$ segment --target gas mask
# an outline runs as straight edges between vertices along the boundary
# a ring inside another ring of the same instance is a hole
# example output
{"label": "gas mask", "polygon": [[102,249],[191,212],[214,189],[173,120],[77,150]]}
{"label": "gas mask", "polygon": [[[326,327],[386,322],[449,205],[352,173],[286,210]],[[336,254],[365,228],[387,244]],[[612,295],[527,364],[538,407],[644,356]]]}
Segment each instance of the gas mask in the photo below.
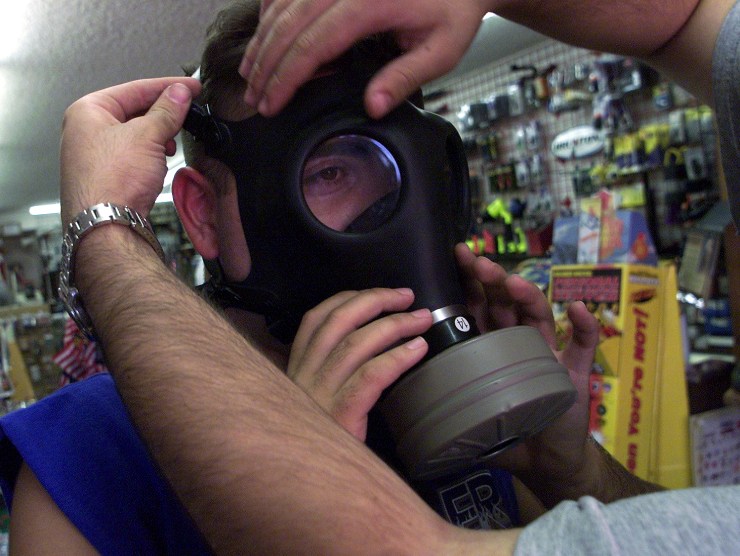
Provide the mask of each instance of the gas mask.
{"label": "gas mask", "polygon": [[211,115],[207,107],[193,106],[185,125],[210,156],[223,162],[234,174],[238,190],[239,209],[252,264],[250,275],[241,283],[226,283],[217,276],[205,288],[220,305],[234,305],[264,315],[271,333],[290,343],[305,312],[339,291],[383,287],[410,287],[416,295],[412,309],[429,308],[435,323],[424,336],[430,346],[427,357],[388,389],[378,404],[393,435],[397,452],[412,479],[431,478],[484,461],[536,432],[572,405],[576,393],[565,368],[559,364],[536,328],[516,327],[481,335],[468,310],[453,252],[455,244],[465,239],[470,217],[468,170],[461,139],[453,124],[406,101],[381,121],[368,118],[361,102],[368,75],[350,67],[309,81],[279,115],[268,119],[257,115],[239,122],[226,122]]}

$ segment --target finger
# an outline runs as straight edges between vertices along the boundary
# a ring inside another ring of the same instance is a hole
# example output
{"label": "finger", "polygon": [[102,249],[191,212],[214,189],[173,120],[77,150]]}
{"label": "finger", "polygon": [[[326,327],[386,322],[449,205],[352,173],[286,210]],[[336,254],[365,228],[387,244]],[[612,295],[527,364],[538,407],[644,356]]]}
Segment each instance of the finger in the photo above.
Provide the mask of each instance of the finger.
{"label": "finger", "polygon": [[509,275],[503,267],[484,256],[474,256],[474,260],[471,269],[471,274],[474,279],[479,282],[487,294],[488,303],[495,303],[508,304],[512,302],[511,296],[507,286],[506,281]]}
{"label": "finger", "polygon": [[166,156],[171,157],[175,155],[177,151],[177,145],[176,141],[173,139],[167,142],[165,146],[165,152]]}
{"label": "finger", "polygon": [[111,87],[92,94],[86,97],[89,101],[102,106],[120,122],[124,122],[149,110],[167,88],[177,83],[183,85],[189,89],[191,98],[200,92],[200,84],[197,80],[187,77],[167,77],[161,78],[139,80]]}
{"label": "finger", "polygon": [[370,81],[365,92],[365,104],[368,115],[376,119],[382,118],[425,83],[443,75],[453,68],[471,42],[467,42],[460,51],[447,42],[448,36],[437,33],[385,66]]}
{"label": "finger", "polygon": [[599,332],[598,321],[580,300],[570,304],[567,311],[573,330],[570,341],[562,353],[561,360],[564,365],[578,374],[587,376],[591,368],[596,347],[599,340]]}
{"label": "finger", "polygon": [[517,275],[508,275],[503,268],[484,257],[477,257],[472,269],[473,275],[482,285],[489,308],[491,322],[497,328],[504,328],[519,325],[528,325],[539,329],[546,337],[550,341],[554,342],[554,320],[550,306],[545,296],[537,286]]}
{"label": "finger", "polygon": [[385,389],[395,382],[401,375],[419,362],[426,354],[428,350],[428,345],[422,337],[417,337],[376,357],[362,366],[342,388],[337,397],[332,413],[336,420],[340,422],[361,440],[365,441],[367,415],[379,399]]}
{"label": "finger", "polygon": [[375,357],[397,344],[405,338],[416,336],[428,330],[432,323],[431,314],[426,308],[409,313],[398,313],[381,318],[366,325],[348,335],[338,342],[328,355],[320,369],[313,377],[313,386],[333,390],[337,389],[353,377],[357,370]]}
{"label": "finger", "polygon": [[[499,265],[484,257],[479,257],[472,253],[466,244],[461,243],[455,246],[455,255],[462,279],[462,285],[465,293],[468,306],[478,318],[483,318],[487,321],[489,317],[486,313],[488,309],[488,304],[504,295],[508,295],[503,287],[507,275],[505,270]],[[497,293],[498,288],[502,290]]]}
{"label": "finger", "polygon": [[267,9],[273,4],[273,0],[262,0],[260,7],[260,19],[264,15]]}
{"label": "finger", "polygon": [[[385,288],[374,288],[348,296],[345,302],[335,306],[329,312],[325,310],[331,306],[317,307],[318,311],[310,311],[304,318],[307,328],[313,328],[313,332],[302,347],[301,366],[306,370],[302,372],[315,374],[326,362],[331,352],[341,345],[346,346],[346,339],[351,333],[364,326],[384,312],[402,311],[410,306],[414,299],[412,290],[401,288],[396,290]],[[354,340],[366,354],[369,347],[362,342],[363,336],[356,336]],[[409,335],[419,333],[413,330]],[[295,372],[301,372],[300,368]],[[340,351],[345,348],[339,347]]]}
{"label": "finger", "polygon": [[462,279],[461,283],[468,304],[471,308],[485,302],[485,297],[479,281],[475,277],[472,268],[475,262],[475,256],[465,243],[458,243],[454,249],[454,253],[459,271]]}
{"label": "finger", "polygon": [[530,302],[530,297],[532,293],[527,285],[522,288],[521,282],[516,280],[508,281],[509,276],[503,267],[495,263],[486,257],[474,255],[466,245],[460,244],[456,249],[456,253],[463,277],[463,287],[465,288],[469,305],[488,325],[500,328],[522,324],[519,312],[519,297],[524,302]]}
{"label": "finger", "polygon": [[266,82],[281,60],[301,34],[319,17],[324,13],[335,0],[314,0],[310,1],[290,0],[279,0],[271,4],[260,19],[260,23],[254,35],[249,41],[238,72],[248,81],[244,97],[247,104],[251,106],[257,105]]}
{"label": "finger", "polygon": [[555,348],[556,344],[554,317],[551,306],[543,292],[534,284],[517,275],[510,275],[504,283],[509,297],[516,308],[519,323],[537,328],[543,336],[551,348]]}
{"label": "finger", "polygon": [[[301,21],[294,16],[304,12],[304,8],[296,9],[295,5],[301,4],[301,0],[275,0],[261,3],[259,20],[257,28],[248,42],[238,70],[241,76],[248,81],[253,77],[257,77],[257,73],[251,77],[252,70],[258,71],[254,66],[256,60],[264,57],[267,53],[263,46],[266,40],[273,42],[272,47],[276,56],[282,56],[290,43],[296,35],[306,24],[310,23],[311,19]],[[281,37],[275,37],[273,32],[275,24],[282,16],[284,21],[281,25],[285,25],[286,20],[291,24],[281,29]],[[285,46],[279,53],[277,49],[281,43]],[[289,39],[282,42],[282,38]],[[289,7],[292,3],[294,7]]]}
{"label": "finger", "polygon": [[[254,61],[262,50],[262,45],[265,39],[270,33],[275,22],[291,3],[299,4],[301,0],[268,0],[261,3],[259,20],[257,28],[247,44],[238,72],[246,79],[248,78]],[[284,32],[297,33],[301,27],[298,26],[298,21],[293,21],[294,27],[285,29]],[[294,8],[291,12],[297,12]]]}
{"label": "finger", "polygon": [[576,404],[568,412],[586,412],[583,408],[587,406],[590,394],[589,382],[596,348],[599,338],[599,330],[597,320],[588,310],[582,302],[578,301],[571,304],[568,308],[568,316],[572,324],[573,333],[569,342],[565,349],[557,355],[559,360],[569,371],[571,379],[576,389],[578,398]]}
{"label": "finger", "polygon": [[317,328],[325,322],[327,316],[336,308],[342,305],[347,301],[360,293],[356,291],[343,291],[327,299],[306,313],[301,322],[291,347],[291,357],[302,358],[309,341],[315,335]]}
{"label": "finger", "polygon": [[[259,112],[265,116],[272,116],[281,110],[288,102],[300,85],[308,81],[322,65],[334,60],[349,49],[357,40],[373,33],[389,30],[393,20],[385,20],[386,11],[376,10],[363,10],[363,6],[335,4],[294,37],[293,41],[281,57],[271,53],[272,46],[265,41],[260,48],[260,53],[266,53],[259,60],[264,85],[257,80],[251,85],[253,90],[252,95],[256,99]],[[250,75],[251,82],[254,67]]]}
{"label": "finger", "polygon": [[187,114],[192,98],[192,91],[185,85],[181,83],[174,83],[168,87],[164,91],[143,117],[137,120],[136,124],[141,127],[142,135],[159,144],[165,146],[180,130]]}

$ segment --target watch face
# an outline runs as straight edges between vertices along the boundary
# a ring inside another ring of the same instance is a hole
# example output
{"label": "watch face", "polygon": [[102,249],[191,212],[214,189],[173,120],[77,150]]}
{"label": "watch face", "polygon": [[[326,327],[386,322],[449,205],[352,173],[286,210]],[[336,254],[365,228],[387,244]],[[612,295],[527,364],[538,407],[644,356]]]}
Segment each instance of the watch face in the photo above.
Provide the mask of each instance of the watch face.
{"label": "watch face", "polygon": [[94,334],[91,321],[82,305],[79,293],[76,288],[70,288],[65,284],[59,287],[59,296],[68,313],[80,330],[90,339],[94,339]]}
{"label": "watch face", "polygon": [[73,262],[72,257],[74,246],[71,241],[68,243],[69,234],[67,234],[63,245],[58,294],[66,310],[77,326],[88,338],[94,339],[94,334],[91,321],[82,304],[77,288],[70,286],[70,273]]}

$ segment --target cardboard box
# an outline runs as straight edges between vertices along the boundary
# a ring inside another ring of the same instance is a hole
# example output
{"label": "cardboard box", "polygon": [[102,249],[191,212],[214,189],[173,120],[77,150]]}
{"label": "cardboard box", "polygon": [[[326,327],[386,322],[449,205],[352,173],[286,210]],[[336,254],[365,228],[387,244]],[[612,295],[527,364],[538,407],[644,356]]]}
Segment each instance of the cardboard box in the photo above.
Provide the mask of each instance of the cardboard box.
{"label": "cardboard box", "polygon": [[619,210],[607,215],[602,215],[601,228],[599,262],[604,263],[625,263],[655,265],[658,263],[657,252],[645,218],[641,212],[626,210]]}
{"label": "cardboard box", "polygon": [[[670,334],[678,333],[679,337],[666,340],[661,322],[667,309],[677,306],[674,286],[672,299],[661,287],[661,274],[669,270],[643,265],[618,264],[614,265],[565,265],[552,267],[549,294],[553,309],[560,341],[564,343],[571,336],[565,310],[572,301],[582,300],[599,321],[601,335],[591,379],[590,432],[612,455],[634,474],[646,480],[656,480],[658,459],[662,455],[661,466],[673,469],[681,467],[673,483],[684,483],[689,464],[687,450],[672,451],[658,450],[658,428],[662,426],[661,437],[665,443],[676,442],[675,433],[686,438],[685,447],[688,442],[688,408],[678,326]],[[672,352],[670,378],[683,385],[683,399],[679,399],[675,409],[660,397],[660,382],[666,355]],[[676,419],[676,427],[668,430],[669,415]]]}
{"label": "cardboard box", "polygon": [[578,239],[577,262],[582,264],[595,263],[599,262],[599,252],[601,228],[602,206],[602,202],[600,198],[586,198],[581,200],[580,207]]}
{"label": "cardboard box", "polygon": [[579,216],[572,216],[564,217],[562,216],[555,219],[554,223],[552,247],[552,264],[573,264],[577,262],[579,227]]}
{"label": "cardboard box", "polygon": [[653,439],[648,480],[662,485],[668,488],[685,488],[692,485],[689,419],[690,410],[686,372],[686,361],[682,347],[681,312],[676,298],[677,290],[677,270],[674,264],[661,264],[658,268],[660,273],[662,310],[660,322],[661,331],[659,335],[658,358],[654,412],[655,429]]}
{"label": "cardboard box", "polygon": [[695,486],[734,485],[740,484],[740,431],[740,406],[729,406],[691,416],[690,420],[693,461],[693,478]]}

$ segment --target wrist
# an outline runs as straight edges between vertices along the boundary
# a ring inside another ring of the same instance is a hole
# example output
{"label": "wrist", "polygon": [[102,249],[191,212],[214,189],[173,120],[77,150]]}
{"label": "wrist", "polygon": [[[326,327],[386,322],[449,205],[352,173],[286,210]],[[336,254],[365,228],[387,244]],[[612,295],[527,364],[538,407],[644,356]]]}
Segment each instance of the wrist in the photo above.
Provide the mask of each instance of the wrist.
{"label": "wrist", "polygon": [[525,474],[517,475],[524,484],[544,505],[548,510],[564,500],[574,500],[585,495],[594,495],[600,487],[599,474],[599,465],[600,459],[590,440],[585,440],[580,457],[570,457],[566,460],[560,461],[556,460],[547,465],[544,470],[540,465]]}
{"label": "wrist", "polygon": [[80,242],[75,260],[75,282],[83,296],[90,299],[104,297],[104,292],[109,286],[105,284],[106,276],[124,272],[133,279],[138,279],[139,274],[150,273],[152,268],[165,269],[160,258],[147,241],[124,226],[105,226],[88,235]]}
{"label": "wrist", "polygon": [[[164,253],[148,221],[135,211],[126,206],[121,206],[108,203],[101,203],[90,207],[80,212],[67,226],[62,247],[62,256],[59,289],[59,296],[67,310],[78,326],[88,337],[93,337],[92,322],[82,301],[82,297],[77,285],[76,274],[77,261],[82,244],[96,231],[103,239],[102,228],[116,228],[120,230],[127,228],[126,232],[132,236],[138,236],[148,244],[160,260],[164,261]],[[95,264],[102,264],[108,260],[111,254],[121,247],[119,245],[94,260]]]}
{"label": "wrist", "polygon": [[571,467],[570,472],[546,476],[538,474],[525,483],[547,508],[551,508],[564,500],[575,500],[584,496],[590,496],[604,503],[608,503],[627,497],[663,490],[663,487],[638,478],[624,467],[595,440],[590,435],[585,443],[580,465]]}
{"label": "wrist", "polygon": [[562,500],[569,499],[573,500],[583,496],[591,496],[601,501],[604,501],[605,476],[605,458],[604,456],[608,454],[593,437],[589,434],[586,439],[583,452],[582,465],[579,466],[574,476],[572,481],[563,485]]}
{"label": "wrist", "polygon": [[620,463],[602,446],[593,439],[590,443],[598,460],[595,465],[599,472],[594,475],[593,491],[586,493],[604,503],[609,503],[621,499],[643,494],[665,490],[662,486],[649,482],[638,477],[629,471]]}

